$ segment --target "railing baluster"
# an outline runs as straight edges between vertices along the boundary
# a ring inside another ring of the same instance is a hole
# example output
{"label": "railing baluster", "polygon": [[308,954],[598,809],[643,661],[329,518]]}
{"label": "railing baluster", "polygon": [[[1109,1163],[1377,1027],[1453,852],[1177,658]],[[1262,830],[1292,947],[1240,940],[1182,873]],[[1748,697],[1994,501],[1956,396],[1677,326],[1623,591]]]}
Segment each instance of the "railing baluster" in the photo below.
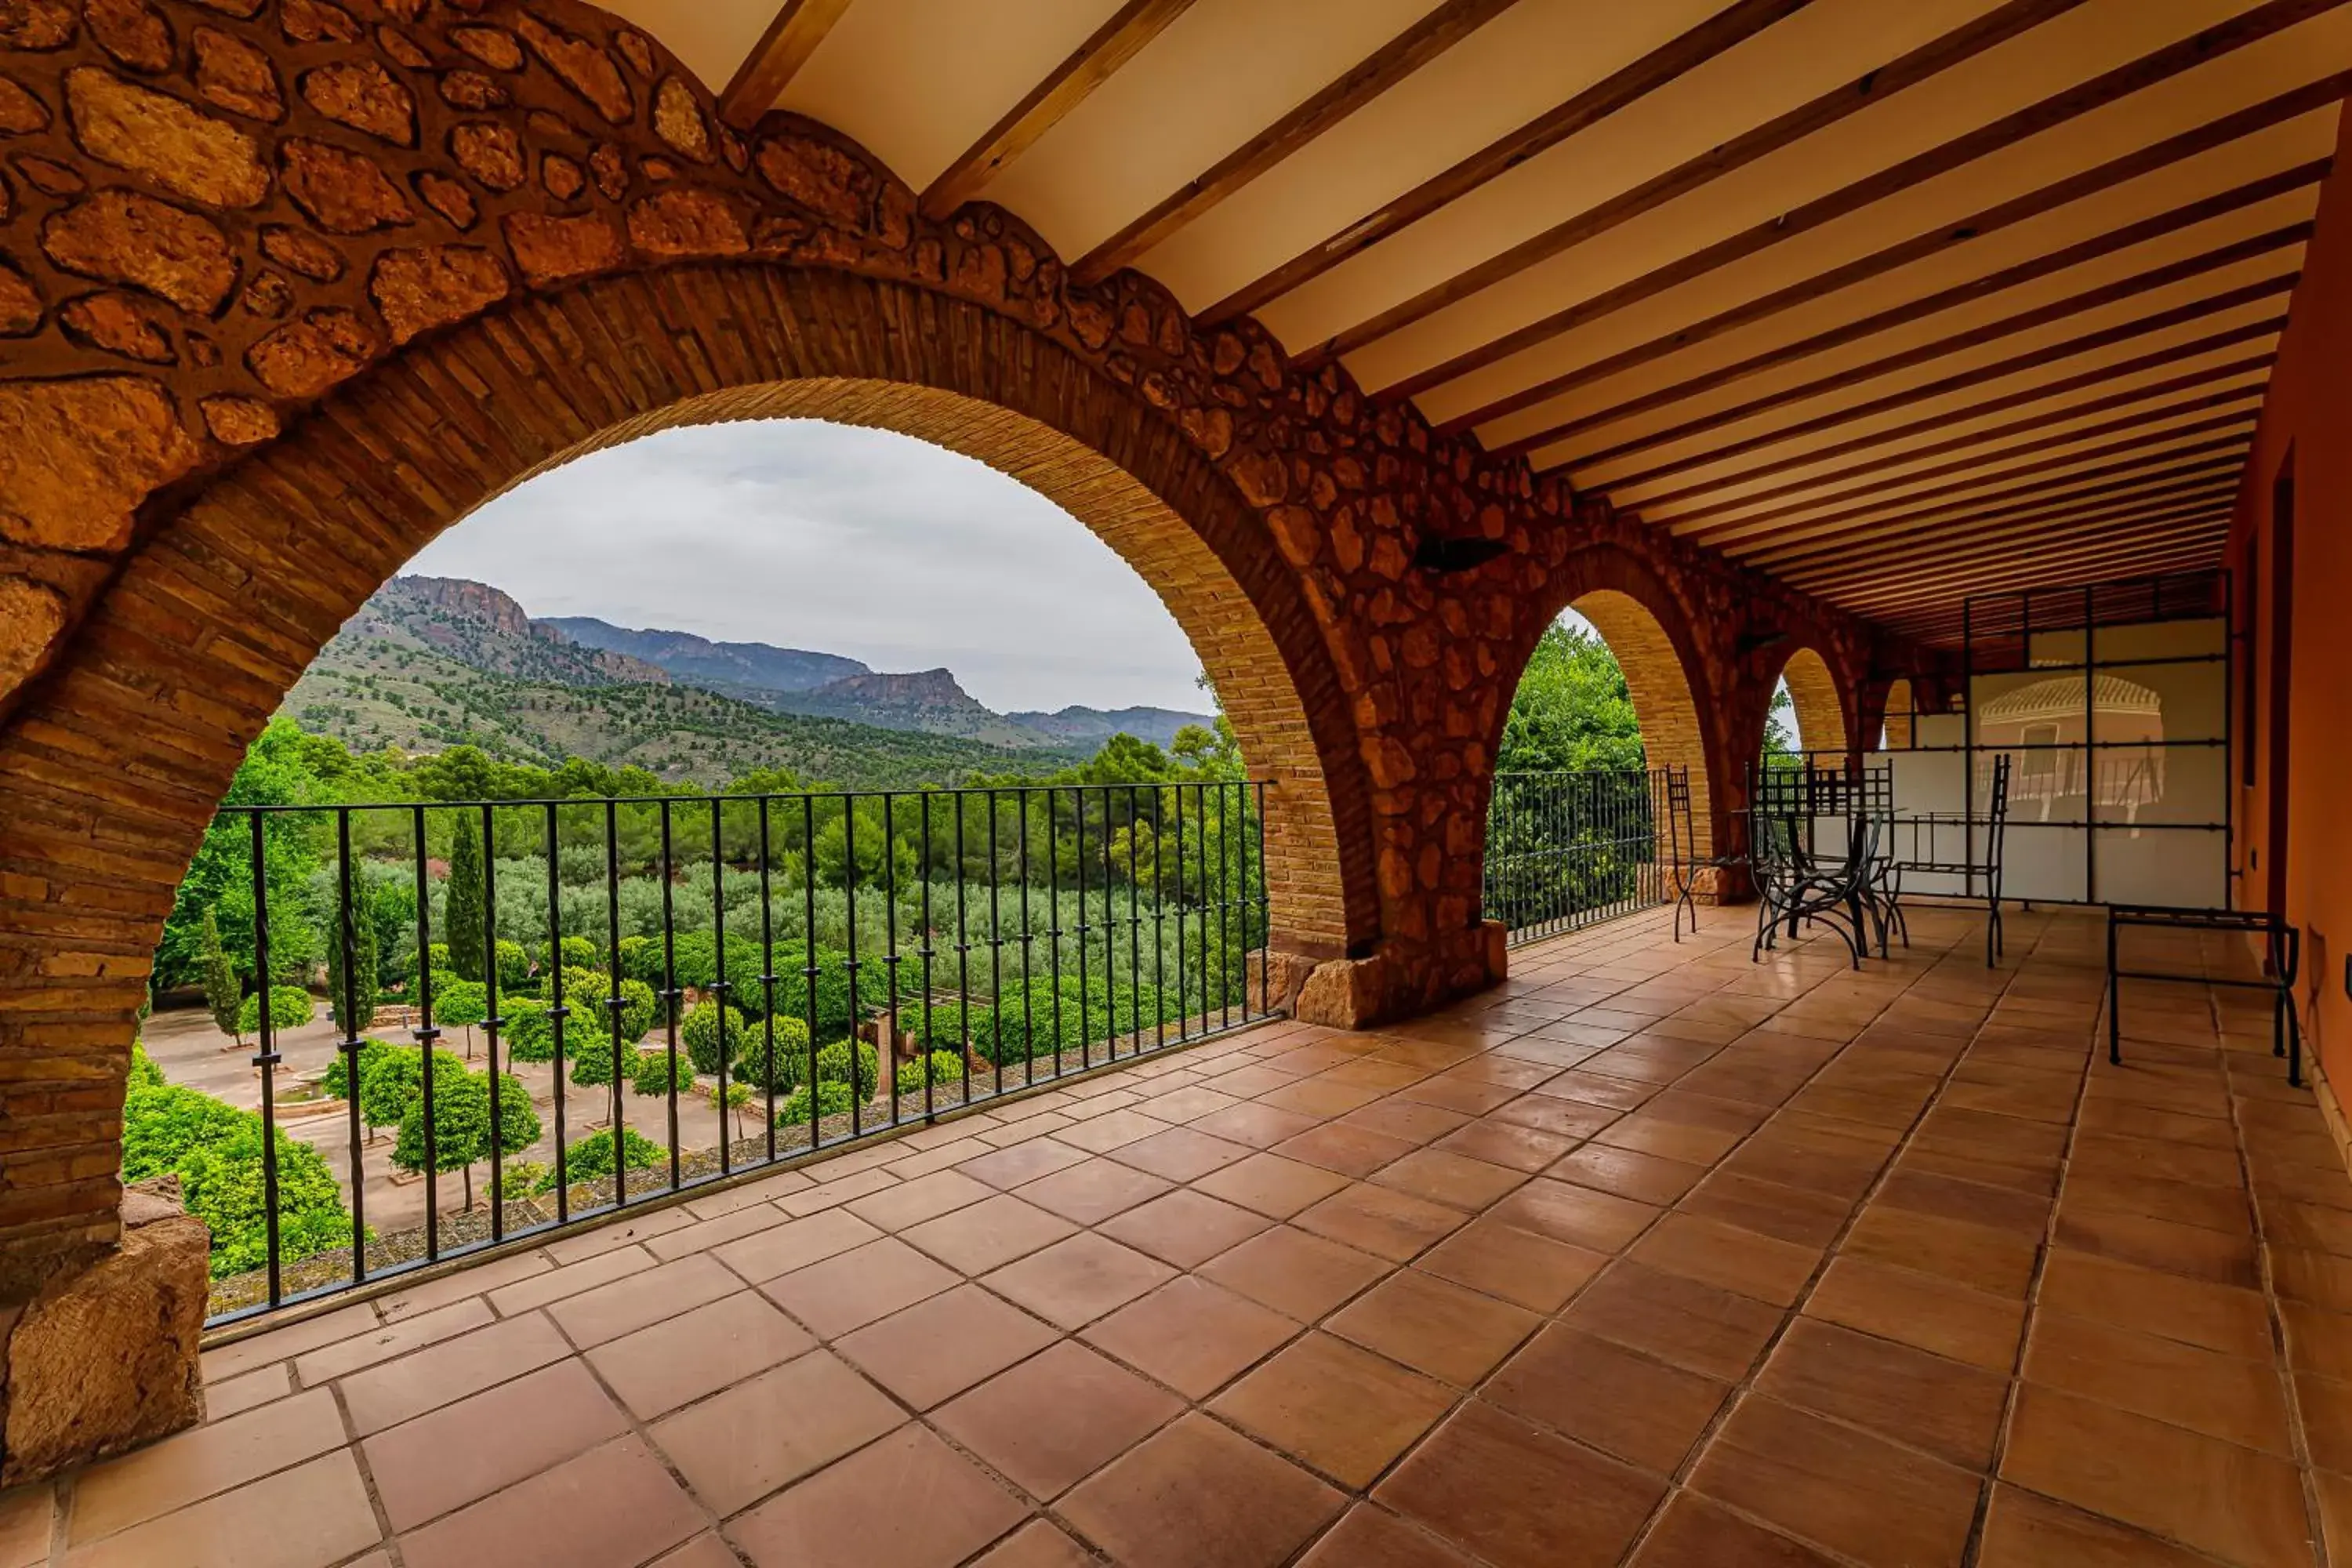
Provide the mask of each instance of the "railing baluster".
{"label": "railing baluster", "polygon": [[564,1026],[569,1011],[564,1000],[563,939],[561,909],[559,867],[560,839],[557,805],[551,801],[545,804],[549,950],[548,1007],[551,1048],[557,1215],[559,1224],[569,1218],[569,1194],[562,1180],[564,1146],[567,1131],[565,1095],[566,1060]]}
{"label": "railing baluster", "polygon": [[714,971],[710,996],[717,1029],[718,1086],[716,1102],[720,1170],[723,1174],[731,1171],[727,1095],[731,1050],[727,1026],[730,1015],[727,1005],[730,987],[726,975],[725,910],[722,879],[723,846],[721,802],[715,796],[710,801],[711,857],[710,868],[712,897]]}
{"label": "railing baluster", "polygon": [[[667,1067],[665,1088],[671,1191],[682,1186],[682,1162],[677,1078],[680,1037],[682,989],[678,985],[676,968],[674,890],[675,868],[671,801],[666,796],[659,802],[660,875],[662,900],[664,988]],[[616,1052],[615,1095],[619,1092],[619,1058]]]}
{"label": "railing baluster", "polygon": [[431,929],[426,807],[419,803],[413,807],[417,942],[416,945],[418,1021],[412,1033],[420,1052],[420,1089],[426,1216],[426,1258],[436,1262],[440,1256],[438,1237],[437,1159],[435,1106],[435,1055],[439,1031],[432,1026]]}
{"label": "railing baluster", "polygon": [[[336,807],[341,962],[341,965],[343,1039],[338,1044],[344,1058],[350,1141],[352,1230],[352,1260],[353,1284],[366,1279],[364,1187],[365,1176],[361,1102],[362,1056],[366,1043],[362,1037],[358,973],[357,907],[354,901],[350,806]],[[373,997],[367,1003],[372,1027]]]}
{"label": "railing baluster", "polygon": [[625,1207],[627,1198],[626,1124],[624,1106],[621,1067],[625,1047],[623,1022],[626,1002],[622,991],[621,923],[620,915],[617,803],[605,801],[606,882],[610,973],[607,1045],[611,1058],[609,1086],[610,1108],[607,1135],[612,1155],[614,1208]]}
{"label": "railing baluster", "polygon": [[485,1016],[483,1020],[489,1120],[488,1141],[491,1171],[489,1187],[492,1243],[503,1240],[503,1204],[501,1200],[503,1132],[501,1077],[499,1068],[499,971],[496,875],[497,854],[493,807],[486,802],[480,808],[483,846],[484,958]]}
{"label": "railing baluster", "polygon": [[268,1304],[274,1308],[282,1302],[282,1289],[274,1075],[279,1057],[276,1050],[267,891],[268,875],[264,814],[257,811],[250,816],[251,860],[258,1048],[251,1062],[258,1069]]}

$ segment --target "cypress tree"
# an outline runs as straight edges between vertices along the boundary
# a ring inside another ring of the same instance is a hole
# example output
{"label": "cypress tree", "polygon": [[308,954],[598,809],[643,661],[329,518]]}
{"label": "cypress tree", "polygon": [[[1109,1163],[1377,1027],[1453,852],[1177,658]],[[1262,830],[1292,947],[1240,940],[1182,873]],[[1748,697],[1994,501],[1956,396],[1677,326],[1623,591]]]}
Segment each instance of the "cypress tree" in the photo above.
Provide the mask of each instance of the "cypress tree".
{"label": "cypress tree", "polygon": [[205,1002],[219,1031],[235,1036],[241,1047],[242,1040],[238,1016],[243,1000],[241,981],[234,964],[222,947],[215,913],[209,906],[204,913],[200,940],[200,969]]}
{"label": "cypress tree", "polygon": [[463,980],[484,980],[486,922],[483,848],[477,822],[470,813],[458,817],[451,853],[445,904],[444,932],[451,967]]}
{"label": "cypress tree", "polygon": [[[336,1022],[349,1037],[370,1026],[380,994],[377,940],[367,891],[362,888],[354,888],[352,919],[352,982],[347,985],[343,971],[344,941],[342,910],[337,910],[328,942],[331,1005]],[[352,1016],[344,1016],[348,999]]]}

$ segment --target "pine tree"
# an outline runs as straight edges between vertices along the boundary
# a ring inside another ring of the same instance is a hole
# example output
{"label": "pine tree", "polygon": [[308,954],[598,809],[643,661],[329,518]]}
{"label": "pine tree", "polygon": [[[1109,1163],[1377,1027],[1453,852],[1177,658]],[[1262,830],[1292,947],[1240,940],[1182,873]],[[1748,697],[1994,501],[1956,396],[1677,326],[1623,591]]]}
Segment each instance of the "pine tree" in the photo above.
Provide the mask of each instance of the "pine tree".
{"label": "pine tree", "polygon": [[484,980],[486,929],[483,847],[476,821],[470,813],[458,818],[451,853],[445,904],[444,932],[452,969],[464,980]]}
{"label": "pine tree", "polygon": [[203,918],[199,950],[200,970],[206,1004],[219,1031],[236,1036],[239,1047],[243,1044],[238,1017],[243,999],[241,982],[234,964],[222,947],[215,911],[207,907]]}
{"label": "pine tree", "polygon": [[[352,983],[347,986],[343,971],[344,940],[342,910],[337,910],[327,945],[331,1006],[336,1022],[349,1038],[371,1026],[380,994],[377,940],[367,891],[354,889],[352,919]],[[352,1016],[346,1016],[347,1003]]]}

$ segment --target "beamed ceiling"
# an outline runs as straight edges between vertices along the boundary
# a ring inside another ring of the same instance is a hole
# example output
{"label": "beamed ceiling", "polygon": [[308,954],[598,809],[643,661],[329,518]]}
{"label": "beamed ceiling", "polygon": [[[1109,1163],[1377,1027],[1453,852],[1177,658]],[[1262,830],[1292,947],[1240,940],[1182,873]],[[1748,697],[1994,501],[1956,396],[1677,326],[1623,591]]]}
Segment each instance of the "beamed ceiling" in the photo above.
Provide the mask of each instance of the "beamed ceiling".
{"label": "beamed ceiling", "polygon": [[1137,267],[1210,321],[1251,312],[1304,362],[1339,358],[1363,385],[1638,514],[1902,631],[1947,638],[1969,593],[2207,566],[2214,563],[2328,165],[2352,58],[2347,0],[611,0],[716,85],[740,125],[780,106],[835,125],[889,163],[936,214],[984,198],[1030,222],[1087,279]]}

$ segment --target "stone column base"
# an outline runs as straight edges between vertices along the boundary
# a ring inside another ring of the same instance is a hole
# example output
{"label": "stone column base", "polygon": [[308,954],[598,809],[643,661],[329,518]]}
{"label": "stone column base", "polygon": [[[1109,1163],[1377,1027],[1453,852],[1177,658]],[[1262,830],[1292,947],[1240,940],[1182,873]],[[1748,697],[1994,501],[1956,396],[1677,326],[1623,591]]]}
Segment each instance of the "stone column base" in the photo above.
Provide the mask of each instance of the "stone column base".
{"label": "stone column base", "polygon": [[1498,921],[1483,921],[1445,943],[1426,947],[1385,943],[1366,958],[1328,960],[1314,966],[1298,988],[1291,1013],[1299,1020],[1343,1029],[1367,1029],[1433,1010],[1445,1003],[1497,984],[1508,974],[1507,929]]}
{"label": "stone column base", "polygon": [[125,1191],[121,1243],[109,1256],[49,1284],[4,1322],[5,1384],[0,1386],[0,1487],[35,1480],[193,1426],[205,1413],[198,1352],[208,1292],[209,1233],[203,1222],[184,1211],[174,1178]]}

